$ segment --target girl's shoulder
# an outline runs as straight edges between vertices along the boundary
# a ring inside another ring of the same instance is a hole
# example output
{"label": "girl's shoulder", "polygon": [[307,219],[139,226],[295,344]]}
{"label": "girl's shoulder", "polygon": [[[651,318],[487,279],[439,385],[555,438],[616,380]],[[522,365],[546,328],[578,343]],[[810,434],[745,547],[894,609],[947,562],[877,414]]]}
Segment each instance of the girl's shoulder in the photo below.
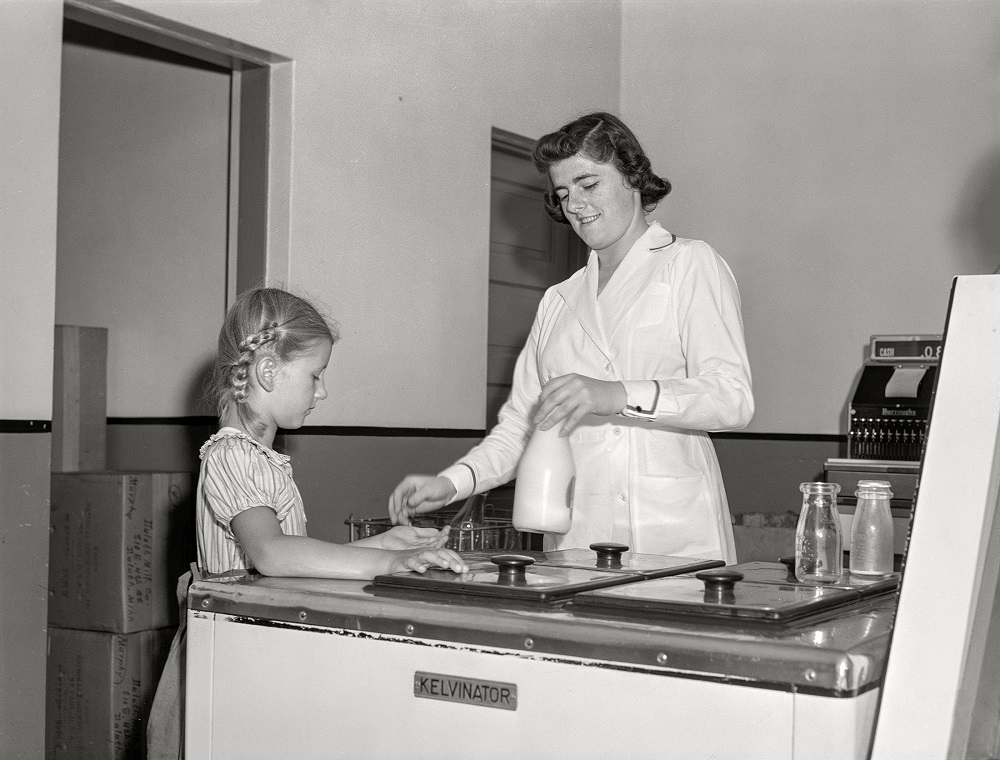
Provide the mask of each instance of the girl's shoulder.
{"label": "girl's shoulder", "polygon": [[287,465],[290,461],[290,456],[279,453],[265,446],[242,431],[232,428],[223,428],[214,434],[200,447],[199,457],[202,461],[209,457],[220,455],[262,456],[277,465],[282,466]]}

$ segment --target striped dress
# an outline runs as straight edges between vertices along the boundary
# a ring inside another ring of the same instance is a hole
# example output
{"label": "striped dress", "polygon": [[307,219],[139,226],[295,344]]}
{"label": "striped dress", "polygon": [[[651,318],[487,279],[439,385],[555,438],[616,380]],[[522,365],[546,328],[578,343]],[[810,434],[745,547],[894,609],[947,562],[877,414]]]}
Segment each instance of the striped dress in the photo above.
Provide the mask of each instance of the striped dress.
{"label": "striped dress", "polygon": [[306,536],[306,519],[302,499],[293,479],[290,457],[273,451],[235,428],[223,427],[200,448],[201,467],[197,495],[197,536],[199,569],[205,573],[220,573],[233,570],[252,569],[231,528],[231,519],[246,509],[262,506],[273,508],[284,535]]}

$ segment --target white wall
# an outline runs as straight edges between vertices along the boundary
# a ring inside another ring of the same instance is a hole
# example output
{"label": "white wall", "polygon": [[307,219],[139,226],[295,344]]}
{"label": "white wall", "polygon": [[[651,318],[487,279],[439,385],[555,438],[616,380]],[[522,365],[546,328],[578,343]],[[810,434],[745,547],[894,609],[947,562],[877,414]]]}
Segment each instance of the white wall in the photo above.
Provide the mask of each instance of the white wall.
{"label": "white wall", "polygon": [[229,164],[229,72],[193,66],[172,56],[149,55],[141,48],[108,41],[112,35],[76,33],[63,48],[56,323],[108,328],[108,416],[113,417],[170,417],[212,413],[212,407],[201,402],[205,366],[213,359],[225,305]]}
{"label": "white wall", "polygon": [[6,104],[0,111],[0,247],[0,419],[50,420],[52,405],[52,369],[58,148],[61,3],[51,0],[35,3],[28,0],[0,0],[0,103]]}
{"label": "white wall", "polygon": [[749,431],[822,434],[846,433],[845,407],[871,334],[942,332],[952,276],[993,272],[1000,264],[1000,84],[996,54],[1000,47],[1000,5],[994,2],[791,0],[670,0],[627,0],[623,3],[622,110],[648,149],[655,167],[675,184],[656,216],[672,231],[711,242],[734,268],[741,290],[758,409]]}
{"label": "white wall", "polygon": [[311,424],[474,429],[484,425],[488,262],[490,135],[494,126],[535,138],[583,110],[618,108],[620,15],[616,2],[453,0],[432,3],[388,0],[318,4],[309,0],[265,0],[253,3],[193,3],[186,0],[131,1],[127,4],[294,59],[294,96],[289,286],[320,299],[340,322],[343,335],[327,375],[331,396],[310,419]]}
{"label": "white wall", "polygon": [[[0,420],[44,423],[52,418],[53,327],[55,279],[60,40],[63,4],[57,0],[0,0],[0,161],[0,328]],[[0,686],[0,758],[32,760],[44,755],[49,473],[51,435],[46,432],[26,432],[15,427],[13,434],[0,433]]]}

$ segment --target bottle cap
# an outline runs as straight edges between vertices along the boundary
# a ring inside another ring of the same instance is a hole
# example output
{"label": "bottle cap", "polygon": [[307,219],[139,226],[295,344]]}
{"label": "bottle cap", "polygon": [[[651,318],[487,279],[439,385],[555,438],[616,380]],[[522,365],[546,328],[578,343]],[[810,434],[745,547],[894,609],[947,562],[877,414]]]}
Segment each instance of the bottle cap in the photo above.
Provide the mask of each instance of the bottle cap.
{"label": "bottle cap", "polygon": [[890,499],[893,495],[891,488],[891,483],[883,480],[859,480],[857,484],[858,489],[854,494],[859,497],[872,497],[883,496]]}

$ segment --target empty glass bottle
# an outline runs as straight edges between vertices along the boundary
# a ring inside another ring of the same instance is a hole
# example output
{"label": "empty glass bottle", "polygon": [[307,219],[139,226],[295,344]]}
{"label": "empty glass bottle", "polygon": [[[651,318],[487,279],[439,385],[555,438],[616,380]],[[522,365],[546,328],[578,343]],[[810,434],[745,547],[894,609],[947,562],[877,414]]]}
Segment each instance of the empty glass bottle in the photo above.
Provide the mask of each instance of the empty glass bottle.
{"label": "empty glass bottle", "polygon": [[852,532],[850,546],[850,572],[857,575],[870,576],[888,575],[893,572],[893,527],[890,506],[892,496],[891,485],[888,481],[872,480],[859,480],[856,493],[857,504],[852,525]]}
{"label": "empty glass bottle", "polygon": [[843,544],[837,500],[840,487],[837,483],[817,482],[799,484],[803,497],[801,510],[797,525],[795,544],[795,576],[801,582],[833,583],[839,581],[843,572]]}

